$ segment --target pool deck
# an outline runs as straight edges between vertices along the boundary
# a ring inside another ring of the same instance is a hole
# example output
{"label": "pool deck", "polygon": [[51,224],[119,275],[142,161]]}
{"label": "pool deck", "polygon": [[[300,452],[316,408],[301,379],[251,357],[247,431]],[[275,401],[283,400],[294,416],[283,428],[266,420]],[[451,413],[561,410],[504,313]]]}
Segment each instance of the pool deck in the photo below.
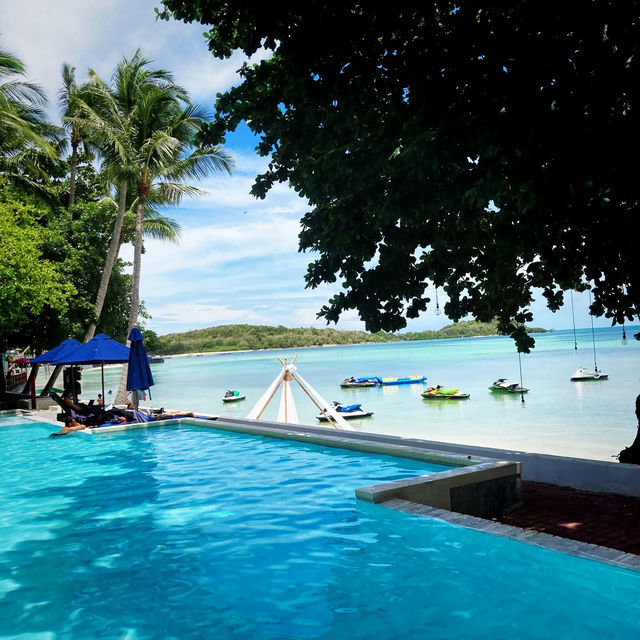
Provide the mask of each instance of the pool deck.
{"label": "pool deck", "polygon": [[523,508],[493,520],[509,525],[541,532],[560,537],[619,550],[628,553],[640,556],[640,498],[590,492],[547,484],[522,481]]}
{"label": "pool deck", "polygon": [[[581,490],[555,485],[522,480],[523,507],[499,518],[484,519],[393,498],[381,504],[387,507],[418,515],[437,518],[459,525],[577,555],[640,571],[640,498]],[[278,431],[282,430],[281,438],[299,439],[301,434],[309,435],[319,430],[287,425],[278,425]],[[51,411],[25,412],[25,417],[50,423],[57,428],[61,426]],[[151,425],[136,425],[140,428],[182,423],[182,418]],[[320,432],[330,434],[340,441],[343,434],[321,428]],[[99,429],[103,432],[124,430],[128,427],[109,427]],[[395,445],[399,450],[403,445]]]}

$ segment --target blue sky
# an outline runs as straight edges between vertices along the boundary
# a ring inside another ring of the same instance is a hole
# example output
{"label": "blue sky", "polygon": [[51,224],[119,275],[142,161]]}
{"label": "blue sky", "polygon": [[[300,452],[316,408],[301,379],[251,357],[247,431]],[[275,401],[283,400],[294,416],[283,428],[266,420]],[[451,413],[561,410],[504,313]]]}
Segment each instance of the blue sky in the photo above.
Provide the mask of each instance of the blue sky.
{"label": "blue sky", "polygon": [[[279,185],[262,201],[248,194],[255,175],[264,170],[269,161],[254,154],[255,139],[246,126],[228,136],[226,148],[235,156],[237,168],[233,175],[213,177],[198,185],[209,193],[198,200],[185,200],[178,209],[165,211],[181,223],[183,232],[179,247],[147,240],[142,264],[141,295],[152,317],[146,325],[160,334],[232,323],[324,327],[326,322],[316,319],[317,310],[338,290],[338,285],[327,285],[314,290],[305,290],[304,275],[310,257],[297,251],[300,216],[307,210],[306,202],[285,185]],[[76,67],[77,78],[82,82],[89,67],[107,80],[119,60],[139,49],[159,67],[171,70],[195,101],[212,108],[216,94],[238,82],[236,71],[245,59],[241,54],[221,62],[211,56],[202,37],[204,26],[155,21],[154,7],[161,5],[158,0],[2,0],[0,7],[0,45],[17,55],[27,66],[28,78],[44,87],[51,101],[51,112],[55,115],[55,97],[60,85],[60,70],[64,61]],[[559,329],[572,327],[570,307],[553,314],[545,308],[543,299],[535,302],[533,325]],[[437,329],[450,322],[443,314],[436,316],[431,309],[425,315],[409,322],[408,330]],[[577,327],[589,326],[587,293],[574,295]],[[349,312],[337,324],[338,329],[364,329],[355,312]],[[122,257],[132,257],[132,248],[124,246]],[[605,318],[595,320],[597,326],[609,326]],[[440,291],[440,306],[446,298]]]}

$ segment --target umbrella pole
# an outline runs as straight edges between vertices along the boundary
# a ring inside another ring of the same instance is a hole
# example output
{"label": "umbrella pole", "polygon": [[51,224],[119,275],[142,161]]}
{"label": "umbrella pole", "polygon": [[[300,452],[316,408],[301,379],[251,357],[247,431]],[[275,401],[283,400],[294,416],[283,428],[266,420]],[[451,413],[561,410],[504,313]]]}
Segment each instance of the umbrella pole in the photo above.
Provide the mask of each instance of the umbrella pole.
{"label": "umbrella pole", "polygon": [[73,363],[71,366],[71,379],[72,395],[74,403],[75,404],[77,405],[78,401],[78,397],[76,392],[75,375],[75,366]]}
{"label": "umbrella pole", "polygon": [[103,407],[106,406],[105,394],[104,377],[104,362],[102,362],[101,365],[101,371],[102,391],[102,395]]}

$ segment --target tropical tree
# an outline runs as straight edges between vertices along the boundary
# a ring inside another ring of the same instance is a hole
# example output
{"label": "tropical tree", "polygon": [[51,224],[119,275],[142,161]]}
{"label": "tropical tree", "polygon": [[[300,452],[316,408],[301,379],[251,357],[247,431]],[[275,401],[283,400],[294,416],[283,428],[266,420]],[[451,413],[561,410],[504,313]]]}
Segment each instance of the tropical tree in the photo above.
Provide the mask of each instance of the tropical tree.
{"label": "tropical tree", "polygon": [[69,181],[68,207],[73,206],[76,200],[76,185],[79,160],[79,149],[81,144],[87,145],[87,139],[82,134],[79,121],[72,118],[78,111],[77,102],[82,96],[82,88],[77,85],[75,77],[75,68],[65,62],[61,69],[62,86],[58,93],[58,107],[63,119],[63,125],[67,133],[71,154],[69,161],[70,174]]}
{"label": "tropical tree", "polygon": [[167,71],[150,69],[148,61],[138,51],[130,60],[124,59],[117,66],[108,85],[93,71],[89,70],[89,81],[74,101],[75,113],[65,118],[73,126],[86,132],[101,152],[103,169],[107,182],[115,185],[118,207],[113,232],[94,306],[94,320],[90,323],[85,336],[85,342],[92,338],[103,309],[111,275],[121,245],[124,219],[128,204],[129,185],[135,183],[136,176],[130,142],[135,135],[137,105],[140,95],[151,87],[171,85],[171,76]]}
{"label": "tropical tree", "polygon": [[56,151],[37,130],[46,122],[43,108],[46,106],[46,97],[42,89],[37,85],[33,83],[16,79],[25,74],[25,68],[22,62],[6,50],[0,48],[0,153],[4,155],[15,151],[20,141],[24,141],[45,151],[52,156],[56,156]]}
{"label": "tropical tree", "polygon": [[244,120],[260,138],[259,152],[270,157],[269,170],[257,178],[252,192],[261,198],[277,182],[286,181],[311,204],[303,219],[300,248],[316,254],[305,277],[309,287],[338,281],[343,285],[319,314],[334,322],[343,311],[356,308],[370,331],[399,329],[428,308],[428,288],[443,287],[448,295],[445,314],[456,321],[469,314],[485,322],[497,316],[501,331],[515,336],[522,351],[533,345],[522,324],[531,321],[531,301],[540,291],[553,311],[562,306],[564,289],[592,287],[592,312],[622,324],[640,314],[640,285],[635,228],[640,206],[640,190],[635,163],[621,150],[637,148],[640,137],[640,2],[597,0],[579,4],[563,0],[542,7],[535,0],[425,2],[365,3],[354,0],[309,0],[301,4],[280,0],[250,8],[240,0],[164,0],[164,16],[206,24],[209,50],[222,59],[238,49],[251,56],[261,46],[271,50],[272,56],[241,69],[241,82],[217,98],[218,120],[204,138],[214,143]]}
{"label": "tropical tree", "polygon": [[205,110],[176,98],[176,92],[163,87],[150,90],[142,94],[137,115],[136,138],[133,142],[135,151],[137,205],[136,210],[132,299],[130,326],[136,325],[138,314],[140,273],[145,212],[152,194],[156,192],[166,204],[178,205],[184,195],[195,196],[205,193],[199,188],[185,184],[185,180],[200,180],[214,173],[231,170],[232,162],[228,154],[219,146],[205,146],[193,147],[197,135],[207,119]]}
{"label": "tropical tree", "polygon": [[[149,221],[149,211],[157,203],[176,206],[185,195],[196,196],[205,192],[186,182],[202,179],[215,172],[231,170],[232,160],[220,145],[197,145],[196,138],[209,118],[203,109],[191,103],[185,90],[174,82],[173,77],[168,71],[154,69],[138,50],[132,58],[121,60],[109,86],[91,71],[86,98],[77,102],[79,115],[71,119],[89,132],[100,148],[104,167],[109,180],[118,186],[118,213],[105,267],[94,310],[96,318],[100,316],[111,267],[117,255],[122,236],[122,227],[127,206],[127,187],[135,184],[135,227],[134,256],[129,327],[137,324],[140,307],[140,275],[145,212]],[[84,340],[89,340],[96,328],[93,322]]]}
{"label": "tropical tree", "polygon": [[[203,179],[214,173],[231,170],[232,160],[223,148],[217,145],[206,145],[196,146],[196,138],[208,118],[204,109],[190,103],[184,90],[176,85],[170,83],[162,86],[148,87],[138,95],[133,131],[134,135],[130,141],[131,162],[128,166],[134,169],[135,173],[137,199],[131,303],[129,327],[133,327],[138,322],[141,263],[144,223],[144,214],[154,193],[166,204],[177,205],[185,195],[196,196],[205,192],[184,182]],[[122,375],[118,397],[122,399],[126,377],[126,367]]]}
{"label": "tropical tree", "polygon": [[60,128],[48,123],[45,115],[46,97],[43,91],[38,85],[21,79],[25,74],[25,68],[22,62],[8,51],[0,48],[0,172],[12,181],[39,190],[49,182],[50,175],[58,171],[56,164],[58,156],[57,144],[60,138]]}

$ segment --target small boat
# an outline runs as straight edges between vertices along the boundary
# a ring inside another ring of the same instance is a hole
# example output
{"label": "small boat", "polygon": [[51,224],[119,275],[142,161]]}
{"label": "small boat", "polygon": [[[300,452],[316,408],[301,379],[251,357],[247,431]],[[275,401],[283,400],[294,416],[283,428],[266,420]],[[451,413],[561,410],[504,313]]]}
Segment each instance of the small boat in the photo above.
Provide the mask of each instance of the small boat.
{"label": "small boat", "polygon": [[428,387],[422,394],[422,397],[426,399],[466,399],[470,397],[470,394],[462,393],[459,392],[459,388],[443,389],[440,385]]}
{"label": "small boat", "polygon": [[608,379],[608,374],[601,371],[597,369],[589,370],[583,367],[581,367],[573,373],[570,379],[571,381],[594,380],[604,380]]}
{"label": "small boat", "polygon": [[400,385],[416,383],[422,383],[427,379],[426,376],[419,376],[415,376],[405,377],[389,377],[381,378],[380,382],[383,386],[396,385]]}
{"label": "small boat", "polygon": [[[609,375],[598,369],[596,355],[596,350],[595,333],[593,319],[593,315],[590,315],[593,353],[594,365],[594,369],[588,369],[584,367],[580,367],[571,375],[570,380],[572,381],[595,380],[607,380]],[[578,347],[575,329],[575,319],[573,320],[574,330],[574,348],[577,352]],[[626,343],[626,336],[623,325],[623,343]],[[591,293],[589,290],[589,303],[591,306]],[[572,317],[574,313],[573,306],[573,296],[572,299]]]}
{"label": "small boat", "polygon": [[529,389],[520,386],[518,383],[510,382],[503,378],[501,378],[493,382],[489,389],[493,391],[513,393],[525,393],[529,391]]}
{"label": "small boat", "polygon": [[241,395],[238,390],[227,390],[224,397],[222,398],[223,402],[233,402],[240,401],[246,399],[246,395]]}
{"label": "small boat", "polygon": [[164,358],[160,356],[148,356],[148,360],[150,364],[155,363],[164,363]]}
{"label": "small boat", "polygon": [[370,387],[380,385],[381,381],[379,377],[373,376],[368,376],[364,377],[351,377],[344,380],[343,381],[340,386],[344,388],[355,387]]}
{"label": "small boat", "polygon": [[[374,412],[368,412],[361,409],[361,404],[357,404],[342,406],[340,402],[334,401],[331,406],[333,410],[345,419],[363,418],[372,416]],[[321,413],[315,417],[320,421],[328,421],[327,416]]]}

